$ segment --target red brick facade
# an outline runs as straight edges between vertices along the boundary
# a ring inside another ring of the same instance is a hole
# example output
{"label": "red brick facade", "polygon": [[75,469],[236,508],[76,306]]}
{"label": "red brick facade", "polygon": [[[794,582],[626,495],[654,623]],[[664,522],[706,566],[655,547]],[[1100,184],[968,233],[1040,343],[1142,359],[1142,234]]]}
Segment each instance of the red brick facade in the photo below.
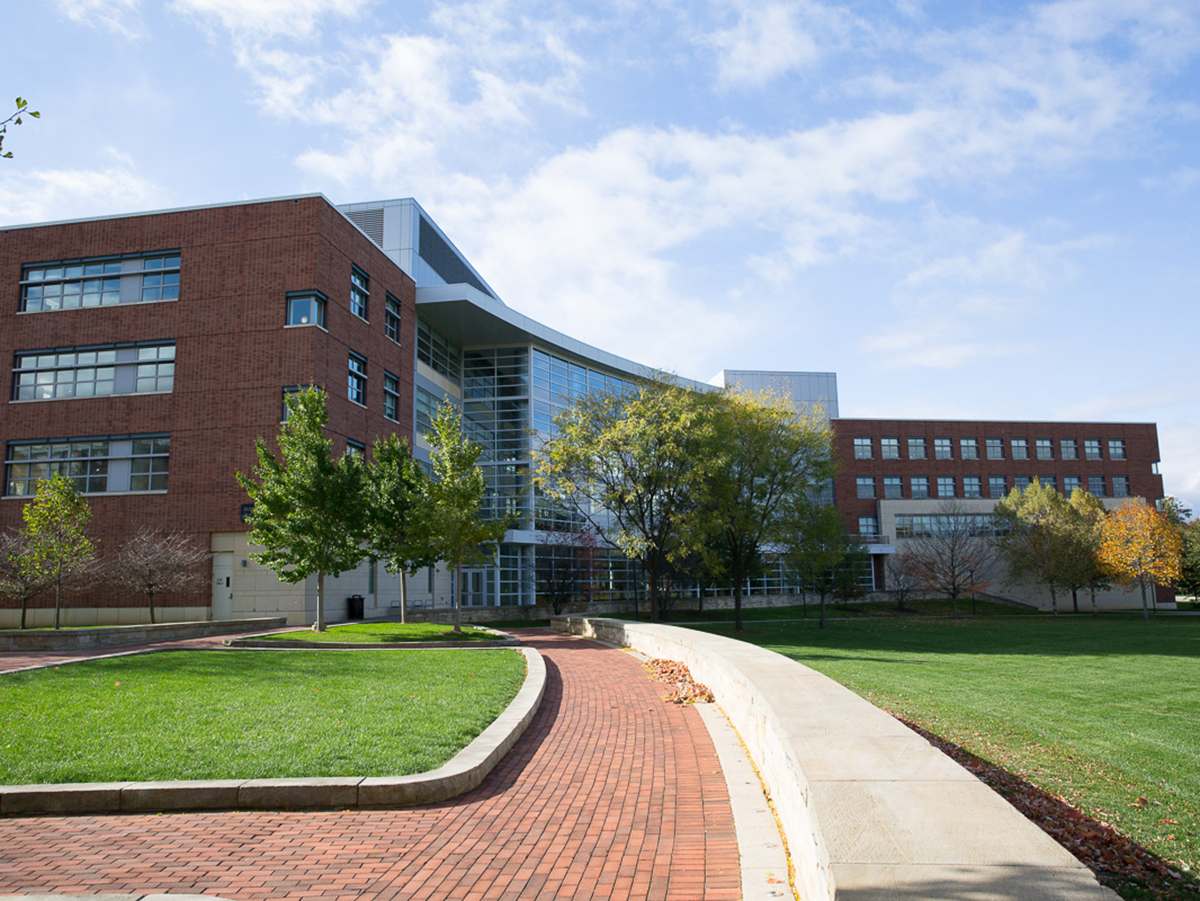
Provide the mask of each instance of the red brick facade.
{"label": "red brick facade", "polygon": [[[159,433],[171,435],[167,492],[90,495],[94,519],[92,531],[102,545],[115,544],[142,524],[195,533],[199,544],[207,549],[210,533],[243,530],[240,507],[248,500],[233,475],[254,465],[254,438],[278,434],[283,386],[318,384],[329,389],[330,434],[339,453],[348,439],[367,444],[393,430],[412,441],[416,286],[410,278],[321,196],[2,230],[0,234],[0,334],[9,370],[4,379],[7,402],[0,406],[0,439],[6,449],[10,442]],[[28,401],[14,401],[12,369],[15,353],[150,340],[175,341],[175,377],[171,393]],[[180,254],[179,300],[20,313],[23,265],[171,251]],[[320,290],[328,298],[325,327],[284,327],[288,292]],[[366,406],[347,399],[348,358],[351,350],[367,359]],[[350,312],[351,266],[357,266],[371,278],[367,322]],[[385,370],[399,378],[398,423],[383,416]],[[385,291],[401,302],[400,341],[396,343],[385,334]],[[6,496],[0,503],[0,528],[19,526],[22,500]]]}

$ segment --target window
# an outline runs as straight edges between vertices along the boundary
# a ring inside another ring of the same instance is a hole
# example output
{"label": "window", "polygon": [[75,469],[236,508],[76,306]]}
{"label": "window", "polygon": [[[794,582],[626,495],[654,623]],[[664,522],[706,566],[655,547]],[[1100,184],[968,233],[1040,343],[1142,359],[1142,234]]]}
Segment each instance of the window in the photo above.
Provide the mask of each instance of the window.
{"label": "window", "polygon": [[348,397],[351,401],[362,405],[366,405],[367,359],[351,351],[349,354]]}
{"label": "window", "polygon": [[1078,459],[1077,441],[1073,438],[1064,438],[1060,440],[1060,455],[1062,460],[1074,460]]}
{"label": "window", "polygon": [[1038,460],[1054,460],[1053,445],[1053,441],[1049,438],[1039,438],[1035,440],[1035,451]]}
{"label": "window", "polygon": [[1021,475],[1017,476],[1014,476],[1014,486],[1017,490],[1024,491],[1032,483],[1032,477],[1025,475]]}
{"label": "window", "polygon": [[1102,475],[1088,475],[1088,492],[1096,497],[1105,497],[1105,477]]}
{"label": "window", "polygon": [[858,518],[859,530],[859,535],[865,537],[870,536],[872,537],[880,535],[878,518],[875,516],[861,516]]}
{"label": "window", "polygon": [[12,400],[45,400],[173,391],[175,348],[174,344],[123,346],[98,346],[87,348],[65,348],[15,354]]}
{"label": "window", "polygon": [[1005,476],[994,476],[989,476],[989,495],[993,498],[1001,498],[1007,496],[1007,481]]}
{"label": "window", "polygon": [[930,488],[928,476],[912,476],[910,479],[910,496],[913,498],[926,498],[930,497]]}
{"label": "window", "polygon": [[873,453],[872,438],[868,436],[864,437],[854,437],[854,455],[855,459],[872,459]]}
{"label": "window", "polygon": [[900,459],[900,443],[898,437],[881,437],[881,459]]}
{"label": "window", "polygon": [[960,455],[962,460],[975,460],[979,458],[978,441],[976,438],[960,438]]}
{"label": "window", "polygon": [[902,498],[902,479],[898,476],[886,476],[883,478],[884,490],[884,499],[898,499]]}
{"label": "window", "polygon": [[1113,497],[1130,497],[1130,491],[1129,478],[1125,475],[1112,475]]}
{"label": "window", "polygon": [[952,444],[950,437],[934,438],[934,443],[935,459],[953,459]]}
{"label": "window", "polygon": [[38,312],[144,302],[170,301],[178,299],[180,258],[177,253],[168,252],[150,255],[36,264],[23,266],[21,284],[21,311]]}
{"label": "window", "polygon": [[305,292],[287,294],[287,326],[300,326],[315,325],[322,328],[326,328],[326,297],[319,292]]}
{"label": "window", "polygon": [[1069,496],[1074,490],[1082,488],[1082,482],[1080,476],[1076,475],[1065,475],[1063,478],[1063,493]]}
{"label": "window", "polygon": [[1109,439],[1108,444],[1109,460],[1126,460],[1125,442],[1124,439]]}
{"label": "window", "polygon": [[399,380],[397,376],[385,371],[383,379],[384,403],[384,416],[393,421],[398,421],[399,399]]}
{"label": "window", "polygon": [[955,497],[955,478],[952,476],[937,476],[938,498],[951,498]]}
{"label": "window", "polygon": [[908,437],[908,453],[909,459],[918,460],[922,460],[926,459],[926,441],[924,437]]}
{"label": "window", "polygon": [[457,383],[461,377],[461,350],[419,317],[417,323],[417,360],[431,367],[434,371]]}
{"label": "window", "polygon": [[992,514],[900,514],[895,517],[896,538],[921,538],[956,532],[972,537],[994,537],[998,532]]}
{"label": "window", "polygon": [[347,439],[346,455],[363,457],[365,454],[366,448],[365,444],[351,439]]}
{"label": "window", "polygon": [[5,481],[5,494],[11,496],[30,496],[36,494],[38,481],[60,474],[71,479],[78,491],[85,494],[131,492],[161,492],[167,489],[170,438],[164,434],[115,438],[77,438],[41,443],[10,442],[7,449]]}
{"label": "window", "polygon": [[1039,477],[1040,484],[1045,488],[1057,490],[1058,486],[1057,481],[1057,477],[1053,475],[1043,475]]}
{"label": "window", "polygon": [[987,459],[992,460],[1004,460],[1004,455],[1003,438],[985,438]]}
{"label": "window", "polygon": [[1098,460],[1102,459],[1101,454],[1101,444],[1100,439],[1084,439],[1085,460]]}
{"label": "window", "polygon": [[982,497],[981,477],[977,476],[963,476],[963,494],[964,498],[978,498]]}
{"label": "window", "polygon": [[429,392],[418,386],[415,391],[415,424],[417,434],[424,434],[430,430],[433,420],[436,416],[437,410],[440,405],[439,399]]}
{"label": "window", "polygon": [[401,313],[401,302],[388,292],[385,297],[385,332],[388,338],[398,343],[400,342]]}
{"label": "window", "polygon": [[857,496],[860,499],[874,499],[876,495],[875,492],[875,481],[873,476],[860,476],[856,478]]}
{"label": "window", "polygon": [[369,277],[361,270],[356,267],[352,267],[350,301],[351,312],[362,319],[367,320],[369,293]]}
{"label": "window", "polygon": [[1025,460],[1029,459],[1028,439],[1024,438],[1011,438],[1011,451],[1012,459],[1017,460]]}

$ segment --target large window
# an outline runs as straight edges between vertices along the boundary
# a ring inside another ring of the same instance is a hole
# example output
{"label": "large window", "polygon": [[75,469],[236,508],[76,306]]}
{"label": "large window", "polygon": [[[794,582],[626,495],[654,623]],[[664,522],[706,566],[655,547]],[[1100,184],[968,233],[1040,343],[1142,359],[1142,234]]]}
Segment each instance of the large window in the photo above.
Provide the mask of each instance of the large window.
{"label": "large window", "polygon": [[36,312],[148,302],[178,300],[180,256],[172,252],[160,252],[155,254],[102,259],[67,261],[26,265],[22,271],[21,311]]}
{"label": "large window", "polygon": [[1003,442],[1003,438],[985,438],[987,459],[992,460],[1001,460],[1005,459]]}
{"label": "large window", "polygon": [[326,306],[327,302],[325,296],[318,291],[287,294],[287,316],[286,325],[291,326],[302,326],[315,325],[322,328],[326,328]]}
{"label": "large window", "polygon": [[418,386],[415,391],[415,426],[417,434],[424,434],[430,430],[434,419],[441,404],[440,400],[431,393]]}
{"label": "large window", "polygon": [[1084,439],[1085,460],[1098,460],[1102,459],[1101,454],[1101,444],[1100,439]]}
{"label": "large window", "polygon": [[1105,479],[1104,475],[1088,475],[1088,492],[1096,497],[1104,497],[1106,492]]}
{"label": "large window", "polygon": [[926,459],[926,441],[924,437],[908,437],[908,453],[909,459],[916,460],[922,460]]}
{"label": "large window", "polygon": [[1002,498],[1006,496],[1007,492],[1007,481],[1005,476],[1002,475],[998,476],[994,475],[989,477],[989,493],[991,498]]}
{"label": "large window", "polygon": [[397,376],[385,371],[383,379],[384,403],[384,414],[386,418],[398,422],[399,400],[399,380]]}
{"label": "large window", "polygon": [[1036,438],[1035,443],[1036,456],[1038,460],[1054,460],[1053,441],[1049,438]]}
{"label": "large window", "polygon": [[978,438],[960,438],[960,455],[962,460],[975,460],[979,458]]}
{"label": "large window", "polygon": [[875,516],[860,516],[858,519],[860,537],[877,537],[880,535],[878,518]]}
{"label": "large window", "polygon": [[1078,455],[1077,440],[1073,438],[1062,438],[1060,441],[1060,452],[1062,460],[1074,460],[1078,459]]}
{"label": "large window", "polygon": [[401,315],[401,302],[388,292],[385,297],[385,332],[388,338],[398,343],[400,342]]}
{"label": "large window", "polygon": [[934,442],[934,449],[935,459],[953,459],[952,439],[948,437],[935,437]]}
{"label": "large window", "polygon": [[362,405],[366,405],[367,362],[365,358],[351,351],[349,355],[348,372],[348,398],[352,401]]}
{"label": "large window", "polygon": [[885,499],[902,499],[902,478],[899,476],[883,476],[884,496]]}
{"label": "large window", "polygon": [[930,488],[928,476],[912,476],[910,479],[910,496],[913,498],[926,498],[930,497]]}
{"label": "large window", "polygon": [[66,348],[16,353],[14,361],[13,400],[43,400],[173,391],[175,345],[171,343],[121,347],[103,346],[84,348]]}
{"label": "large window", "polygon": [[996,533],[995,523],[991,514],[900,514],[895,517],[896,538],[924,538],[954,532],[965,534],[970,537],[993,537]]}
{"label": "large window", "polygon": [[417,319],[417,360],[429,366],[435,371],[456,383],[461,379],[461,354],[460,349],[422,319]]}
{"label": "large window", "polygon": [[955,480],[954,476],[937,476],[938,498],[955,498]]}
{"label": "large window", "polygon": [[858,476],[856,480],[857,497],[860,499],[874,499],[876,495],[875,480],[873,476]]}
{"label": "large window", "polygon": [[1024,438],[1011,438],[1011,447],[1012,459],[1017,460],[1025,460],[1029,459],[1029,454],[1028,439]]}
{"label": "large window", "polygon": [[1126,460],[1126,455],[1125,443],[1124,439],[1109,439],[1108,444],[1109,459],[1114,460]]}
{"label": "large window", "polygon": [[1076,475],[1065,475],[1063,478],[1063,493],[1069,496],[1074,490],[1082,488],[1082,481],[1080,476]]}
{"label": "large window", "polygon": [[964,498],[978,498],[982,497],[982,490],[981,477],[977,476],[963,476],[963,494]]}
{"label": "large window", "polygon": [[855,459],[872,459],[873,455],[873,445],[871,436],[858,436],[854,438],[854,455]]}
{"label": "large window", "polygon": [[898,437],[881,437],[881,459],[900,459],[900,442]]}
{"label": "large window", "polygon": [[1058,488],[1057,477],[1054,475],[1042,475],[1038,477],[1042,487],[1057,490]]}
{"label": "large window", "polygon": [[143,435],[114,438],[76,438],[50,442],[10,442],[7,447],[5,493],[10,496],[28,496],[36,494],[38,482],[59,473],[70,478],[81,493],[163,492],[167,490],[170,438],[165,435]]}
{"label": "large window", "polygon": [[1112,479],[1113,497],[1130,497],[1130,488],[1129,477],[1125,475],[1113,475]]}
{"label": "large window", "polygon": [[368,318],[369,285],[369,278],[366,273],[356,267],[352,267],[351,280],[350,307],[352,313],[365,320]]}

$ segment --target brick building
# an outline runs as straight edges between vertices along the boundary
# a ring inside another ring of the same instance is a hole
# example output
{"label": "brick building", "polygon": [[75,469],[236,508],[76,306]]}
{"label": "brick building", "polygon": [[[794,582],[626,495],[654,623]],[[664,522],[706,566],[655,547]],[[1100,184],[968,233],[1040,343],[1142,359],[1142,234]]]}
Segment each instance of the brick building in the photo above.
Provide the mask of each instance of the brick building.
{"label": "brick building", "polygon": [[[418,458],[429,457],[423,435],[435,406],[446,399],[462,407],[465,428],[485,448],[481,462],[489,482],[485,514],[514,518],[494,565],[465,572],[462,598],[467,606],[529,605],[537,600],[537,561],[567,551],[545,541],[561,514],[530,490],[531,445],[552,430],[552,417],[583,392],[621,387],[653,371],[543,326],[507,306],[416,202],[410,199],[335,206],[320,195],[0,229],[0,342],[12,364],[0,421],[5,463],[0,528],[14,528],[37,480],[55,471],[70,475],[92,503],[94,536],[110,550],[143,525],[188,532],[213,555],[213,593],[166,600],[165,618],[223,618],[282,613],[298,624],[315,613],[315,584],[286,585],[249,559],[244,518],[247,498],[233,476],[254,466],[254,439],[278,434],[285,392],[311,383],[327,388],[334,451],[366,446],[390,431],[409,439]],[[833,493],[850,531],[864,534],[875,554],[875,586],[899,533],[948,496],[988,512],[997,495],[1036,475],[1068,492],[1076,483],[1108,499],[1163,496],[1154,425],[931,422],[839,419],[835,373],[724,372],[716,383],[778,388],[832,415],[840,470]],[[399,585],[376,564],[327,582],[331,618],[341,616],[340,597],[363,595],[367,616],[388,614],[398,602]],[[142,621],[144,609],[124,598],[95,593],[72,598],[67,623]],[[617,552],[601,552],[597,596],[619,599],[641,590],[635,567]],[[415,606],[443,606],[452,598],[447,574],[429,569],[407,583]],[[769,594],[788,590],[788,575],[780,570],[752,588]],[[17,611],[0,607],[0,626],[13,622]]]}

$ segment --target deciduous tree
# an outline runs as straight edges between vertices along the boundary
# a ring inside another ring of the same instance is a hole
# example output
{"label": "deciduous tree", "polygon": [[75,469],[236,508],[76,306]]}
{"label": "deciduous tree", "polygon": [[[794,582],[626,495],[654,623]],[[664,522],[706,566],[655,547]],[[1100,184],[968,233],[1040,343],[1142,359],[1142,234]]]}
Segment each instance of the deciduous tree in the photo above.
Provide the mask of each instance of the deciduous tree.
{"label": "deciduous tree", "polygon": [[191,535],[177,531],[168,532],[144,527],[123,544],[112,558],[102,563],[101,574],[105,580],[118,587],[143,595],[147,600],[150,623],[155,623],[155,597],[164,593],[179,592],[198,589],[209,584],[209,574],[201,567],[210,560],[210,554],[196,545]]}
{"label": "deciduous tree", "polygon": [[1138,584],[1141,590],[1143,617],[1149,619],[1146,587],[1157,584],[1170,584],[1179,577],[1183,546],[1179,534],[1164,515],[1142,500],[1131,499],[1109,513],[1103,528],[1099,559],[1117,582],[1128,585]]}
{"label": "deciduous tree", "polygon": [[1073,547],[1066,570],[1064,584],[1071,590],[1074,612],[1078,613],[1077,591],[1086,587],[1089,591],[1093,617],[1098,615],[1096,593],[1109,587],[1109,574],[1101,562],[1099,553],[1102,540],[1102,532],[1107,512],[1100,500],[1089,493],[1077,488],[1072,493],[1068,501],[1073,514],[1070,525],[1070,541]]}
{"label": "deciduous tree", "polygon": [[52,477],[38,482],[36,497],[22,509],[24,524],[22,532],[27,551],[24,561],[30,578],[39,578],[54,586],[55,595],[55,630],[61,626],[61,600],[64,583],[72,577],[81,574],[87,570],[94,556],[94,545],[84,532],[92,517],[88,501],[80,495],[71,479],[56,472]]}
{"label": "deciduous tree", "polygon": [[885,591],[895,599],[898,610],[905,610],[907,601],[920,590],[921,584],[917,574],[917,567],[910,551],[902,550],[887,556],[884,566]]}
{"label": "deciduous tree", "polygon": [[685,557],[685,518],[693,508],[706,463],[698,450],[704,444],[707,425],[706,404],[700,396],[668,381],[651,381],[628,393],[595,394],[583,396],[555,419],[556,435],[535,451],[536,484],[547,496],[571,506],[605,541],[639,563],[647,588],[653,620],[664,612],[660,588],[670,561]]}
{"label": "deciduous tree", "polygon": [[317,613],[314,631],[326,631],[325,578],[354,568],[366,557],[363,503],[364,462],[360,455],[347,453],[337,460],[331,456],[331,442],[324,434],[328,416],[323,390],[311,388],[287,396],[287,418],[277,439],[281,457],[277,458],[261,437],[256,442],[257,463],[251,477],[239,472],[236,477],[254,504],[248,541],[263,548],[249,556],[270,569],[283,581],[296,584],[315,574],[317,578]]}
{"label": "deciduous tree", "polygon": [[546,540],[537,545],[535,566],[539,595],[549,599],[555,615],[561,614],[569,603],[577,598],[590,599],[600,543],[594,532],[587,527],[576,530],[558,529],[546,533]]}
{"label": "deciduous tree", "polygon": [[0,121],[0,158],[12,158],[14,154],[10,151],[3,151],[3,142],[7,134],[8,125],[23,125],[23,117],[27,115],[33,118],[40,118],[40,112],[29,110],[27,101],[19,96],[15,100],[15,111],[6,118]]}
{"label": "deciduous tree", "polygon": [[412,456],[407,442],[393,434],[375,443],[366,481],[367,500],[366,519],[369,542],[375,556],[383,560],[388,571],[394,575],[399,574],[401,582],[400,610],[402,623],[407,619],[407,574],[437,562],[436,553],[431,546],[424,500],[429,478]]}
{"label": "deciduous tree", "polygon": [[995,553],[987,536],[991,529],[983,526],[984,515],[970,512],[958,501],[946,501],[938,505],[929,533],[911,539],[906,549],[911,555],[913,571],[922,589],[949,598],[951,602],[951,615],[957,618],[957,599],[965,595],[985,591],[990,584],[995,566]]}
{"label": "deciduous tree", "polygon": [[819,411],[801,415],[788,398],[766,394],[727,392],[703,399],[709,426],[703,430],[706,442],[698,449],[704,461],[697,484],[694,509],[685,520],[710,574],[733,585],[736,630],[742,630],[742,589],[746,581],[760,573],[772,554],[801,543],[801,532],[810,521],[819,488],[833,475],[830,427]]}
{"label": "deciduous tree", "polygon": [[22,533],[6,532],[0,536],[0,595],[20,601],[21,605],[20,630],[26,629],[28,604],[32,599],[45,591],[51,583],[47,577],[30,565],[28,543]]}
{"label": "deciduous tree", "polygon": [[853,567],[859,545],[845,530],[841,515],[832,505],[815,505],[808,510],[797,541],[788,548],[787,560],[797,573],[805,587],[814,589],[818,593],[820,608],[819,628],[825,627],[827,597],[833,597],[838,591],[846,570]]}
{"label": "deciduous tree", "polygon": [[1055,489],[1043,485],[1036,478],[1024,490],[1014,489],[996,504],[993,514],[996,530],[995,547],[1005,567],[1007,580],[1011,582],[1032,582],[1042,585],[1050,593],[1053,615],[1058,616],[1057,598],[1059,590],[1068,586],[1079,549],[1074,528],[1075,511]]}
{"label": "deciduous tree", "polygon": [[422,518],[430,547],[437,559],[445,561],[455,575],[454,632],[461,632],[462,568],[464,564],[494,562],[496,550],[495,544],[503,538],[509,524],[502,521],[489,521],[481,518],[481,509],[486,489],[485,476],[477,463],[483,449],[463,435],[460,412],[447,402],[441,406],[426,437],[431,447],[432,479],[424,483],[424,509]]}

